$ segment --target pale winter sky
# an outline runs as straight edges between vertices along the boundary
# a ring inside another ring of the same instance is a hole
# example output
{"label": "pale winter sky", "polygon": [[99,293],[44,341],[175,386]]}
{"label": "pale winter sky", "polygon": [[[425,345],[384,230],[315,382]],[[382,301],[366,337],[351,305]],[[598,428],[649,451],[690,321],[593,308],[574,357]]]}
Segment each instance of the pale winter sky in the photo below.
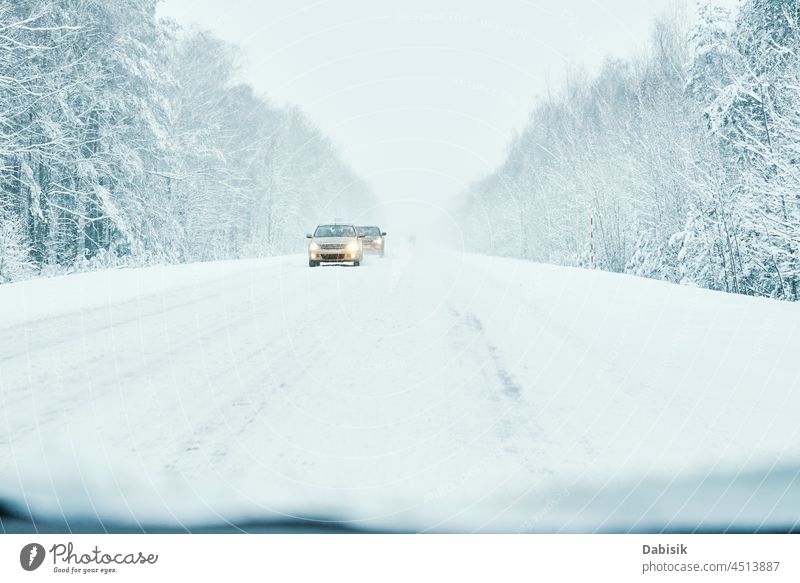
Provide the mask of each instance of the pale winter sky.
{"label": "pale winter sky", "polygon": [[581,66],[594,73],[606,55],[628,56],[645,46],[654,17],[676,6],[672,0],[406,0],[402,2],[359,0],[164,0],[161,12],[183,24],[204,27],[244,48],[244,75],[249,82],[275,102],[297,104],[338,144],[344,157],[387,201],[412,199],[438,205],[499,164],[514,133],[523,126],[536,97],[559,87],[569,66]]}

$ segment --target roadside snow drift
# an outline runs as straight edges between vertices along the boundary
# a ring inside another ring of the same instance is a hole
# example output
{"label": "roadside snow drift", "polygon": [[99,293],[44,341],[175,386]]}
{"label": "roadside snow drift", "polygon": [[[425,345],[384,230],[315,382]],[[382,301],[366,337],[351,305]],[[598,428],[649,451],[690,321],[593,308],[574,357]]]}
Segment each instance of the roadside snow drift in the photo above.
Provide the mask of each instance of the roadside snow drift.
{"label": "roadside snow drift", "polygon": [[306,267],[303,256],[199,265],[109,271],[0,286],[0,498],[22,513],[128,524],[192,525],[246,519],[267,521],[289,517],[336,520],[361,529],[428,531],[569,531],[792,527],[800,516],[800,364],[800,306],[724,294],[624,276],[395,245],[387,259],[367,258],[363,267]]}

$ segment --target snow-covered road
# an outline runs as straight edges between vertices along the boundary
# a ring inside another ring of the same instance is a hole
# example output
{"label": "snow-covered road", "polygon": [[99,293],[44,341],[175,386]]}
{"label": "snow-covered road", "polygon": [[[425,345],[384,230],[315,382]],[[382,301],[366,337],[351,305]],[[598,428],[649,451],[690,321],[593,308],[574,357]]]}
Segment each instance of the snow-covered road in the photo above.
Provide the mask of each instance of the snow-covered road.
{"label": "snow-covered road", "polygon": [[106,520],[193,524],[226,519],[292,516],[339,519],[361,528],[427,530],[575,531],[647,528],[652,525],[793,523],[800,514],[800,423],[799,306],[711,292],[629,277],[398,245],[386,259],[368,258],[360,268],[327,266],[309,270],[303,256],[105,272],[18,283],[0,288],[0,497],[39,514],[97,515]]}

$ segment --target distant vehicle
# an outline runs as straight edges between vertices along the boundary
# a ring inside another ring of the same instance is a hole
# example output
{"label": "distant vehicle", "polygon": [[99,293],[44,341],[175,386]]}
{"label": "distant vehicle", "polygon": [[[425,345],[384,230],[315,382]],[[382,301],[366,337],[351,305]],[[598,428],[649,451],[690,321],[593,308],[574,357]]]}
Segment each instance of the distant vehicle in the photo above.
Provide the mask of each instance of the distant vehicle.
{"label": "distant vehicle", "polygon": [[363,252],[361,239],[354,225],[343,223],[334,223],[332,224],[320,224],[313,233],[305,236],[311,240],[308,246],[309,267],[316,267],[325,262],[334,263],[349,262],[358,267],[363,259]]}
{"label": "distant vehicle", "polygon": [[362,244],[365,252],[376,253],[380,255],[380,257],[384,257],[385,253],[385,238],[387,234],[386,232],[382,232],[378,226],[357,226],[356,228],[358,233],[362,238]]}

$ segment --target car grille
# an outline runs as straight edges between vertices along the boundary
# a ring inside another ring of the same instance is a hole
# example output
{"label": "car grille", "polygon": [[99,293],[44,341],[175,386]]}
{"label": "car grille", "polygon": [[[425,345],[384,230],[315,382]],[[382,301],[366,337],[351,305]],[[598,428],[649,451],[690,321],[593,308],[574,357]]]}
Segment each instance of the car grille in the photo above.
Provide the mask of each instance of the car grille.
{"label": "car grille", "polygon": [[331,250],[342,250],[346,248],[346,244],[324,244],[320,245],[321,250],[322,249]]}

